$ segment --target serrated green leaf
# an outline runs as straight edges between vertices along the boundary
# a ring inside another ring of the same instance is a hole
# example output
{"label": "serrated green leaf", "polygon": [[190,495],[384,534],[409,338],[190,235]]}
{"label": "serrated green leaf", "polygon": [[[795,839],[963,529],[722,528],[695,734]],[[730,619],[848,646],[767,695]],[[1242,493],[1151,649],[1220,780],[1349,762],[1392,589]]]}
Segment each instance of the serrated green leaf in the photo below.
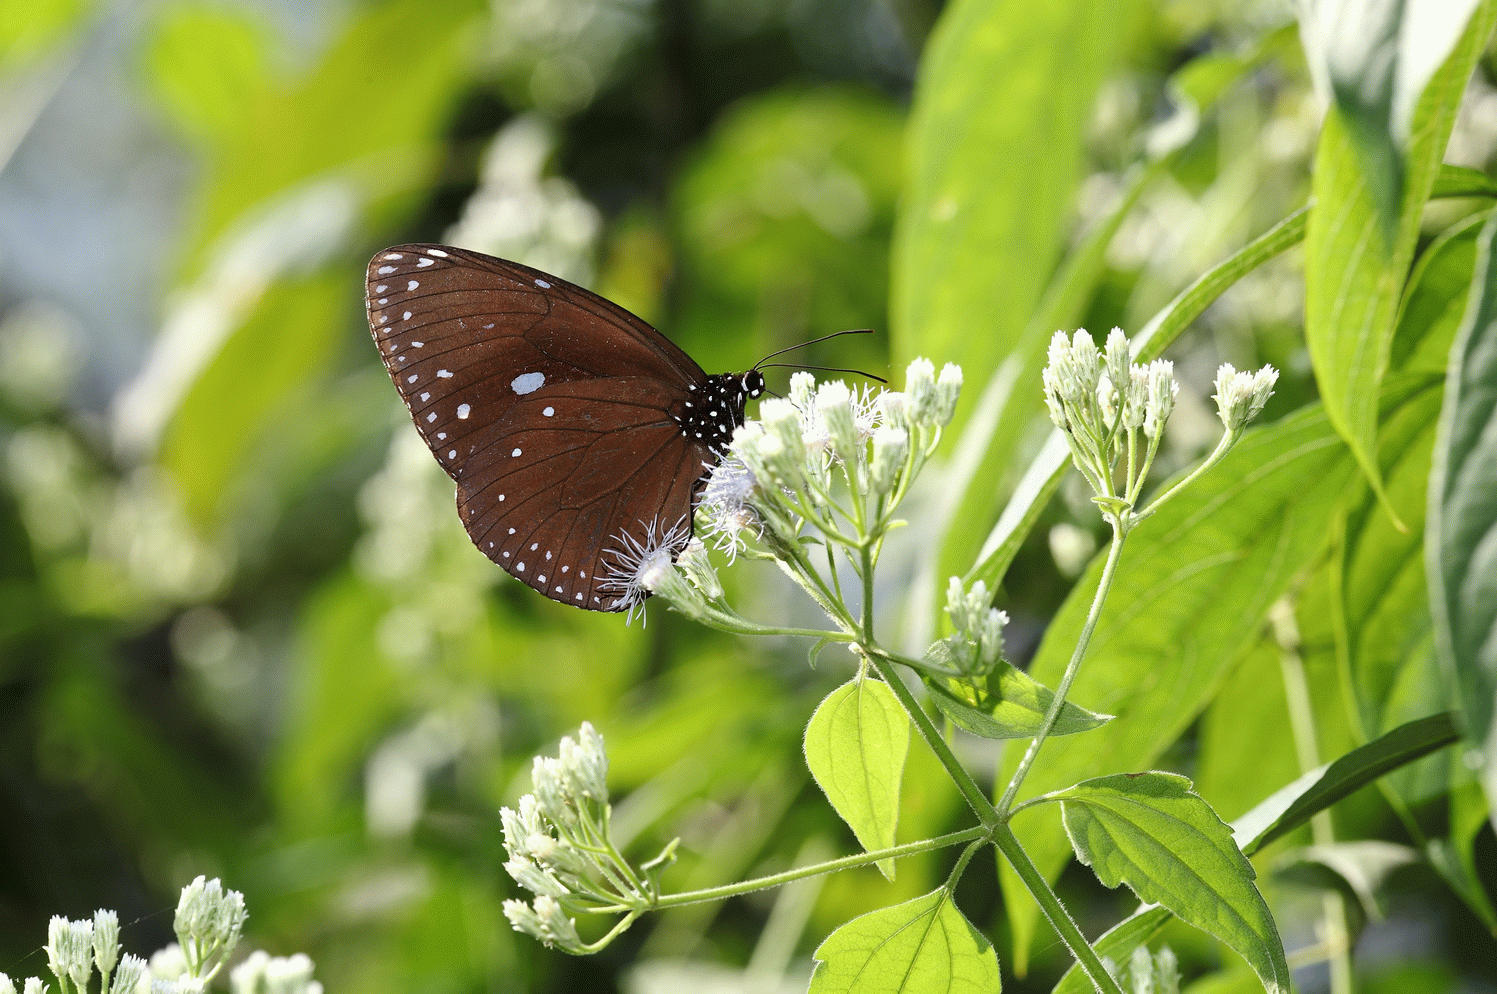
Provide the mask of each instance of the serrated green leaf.
{"label": "serrated green leaf", "polygon": [[816,963],[808,994],[997,994],[1002,988],[996,954],[988,940],[971,925],[954,905],[947,890],[942,888],[913,900],[866,914],[841,926],[823,941],[814,954]]}
{"label": "serrated green leaf", "polygon": [[1334,425],[1346,441],[1375,491],[1382,496],[1382,483],[1376,460],[1378,388],[1387,370],[1396,318],[1425,203],[1431,193],[1465,84],[1492,28],[1497,5],[1488,0],[1478,9],[1457,45],[1423,90],[1414,109],[1401,187],[1392,217],[1380,210],[1376,189],[1380,181],[1366,170],[1353,135],[1356,125],[1336,106],[1326,114],[1313,175],[1313,206],[1306,235],[1306,336],[1323,403]]}
{"label": "serrated green leaf", "polygon": [[1454,689],[1458,718],[1467,741],[1485,754],[1486,762],[1481,774],[1490,805],[1497,811],[1497,735],[1493,735],[1494,700],[1497,696],[1497,430],[1497,271],[1492,249],[1497,239],[1496,217],[1480,233],[1470,301],[1452,350],[1431,476],[1425,538],[1426,567],[1438,658]]}
{"label": "serrated green leaf", "polygon": [[[824,794],[867,851],[894,845],[903,770],[909,744],[909,719],[892,691],[883,682],[870,678],[855,678],[830,693],[818,706],[806,728],[804,746],[807,765]],[[890,858],[876,864],[887,879],[894,878],[894,861]]]}
{"label": "serrated green leaf", "polygon": [[[1327,526],[1354,471],[1345,449],[1320,411],[1310,408],[1270,426],[1249,431],[1224,461],[1132,532],[1072,694],[1094,708],[1118,717],[1090,734],[1047,743],[1044,761],[1033,768],[1021,793],[1028,796],[1065,787],[1089,777],[1152,766],[1209,702],[1229,668],[1259,640],[1261,621],[1268,608],[1323,545]],[[1101,570],[1100,555],[1053,620],[1029,673],[1043,683],[1060,679],[1085,619]],[[1047,820],[1026,818],[1014,827],[1042,874],[1055,875],[1068,857],[1068,849]],[[1031,939],[1037,910],[1022,884],[1004,867],[1002,888],[1015,934],[1016,961]],[[1011,777],[1019,757],[1006,754],[999,782]]]}
{"label": "serrated green leaf", "polygon": [[1309,821],[1310,817],[1392,770],[1423,757],[1456,741],[1458,736],[1450,714],[1440,714],[1407,723],[1323,766],[1309,772],[1279,790],[1232,823],[1235,838],[1242,851],[1250,856],[1275,839]]}
{"label": "serrated green leaf", "polygon": [[1235,843],[1230,830],[1183,776],[1159,772],[1120,774],[1085,781],[1057,794],[1066,830],[1080,860],[1091,867],[1108,888],[1125,882],[1143,901],[1161,904],[1181,919],[1216,936],[1243,956],[1271,994],[1288,993],[1291,980],[1281,940],[1269,909],[1253,882],[1257,874]]}
{"label": "serrated green leaf", "polygon": [[[990,676],[986,688],[980,691],[965,683],[935,678],[925,679],[932,701],[938,709],[960,727],[978,736],[995,739],[1030,738],[1036,733],[1054,696],[1053,692],[1006,662],[1001,661]],[[1050,734],[1063,735],[1086,731],[1104,725],[1112,717],[1090,711],[1067,700]]]}

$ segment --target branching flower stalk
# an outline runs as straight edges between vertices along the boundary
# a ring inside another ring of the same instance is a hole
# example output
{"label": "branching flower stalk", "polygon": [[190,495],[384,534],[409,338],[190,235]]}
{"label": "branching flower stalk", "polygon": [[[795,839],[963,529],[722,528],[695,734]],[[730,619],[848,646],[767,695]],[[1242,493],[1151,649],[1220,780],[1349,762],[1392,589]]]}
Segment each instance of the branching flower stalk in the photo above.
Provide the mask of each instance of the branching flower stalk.
{"label": "branching flower stalk", "polygon": [[[1212,454],[1190,474],[1146,505],[1139,504],[1179,389],[1168,361],[1134,365],[1127,337],[1115,328],[1101,351],[1085,331],[1054,336],[1043,380],[1046,404],[1114,537],[1078,644],[1014,775],[996,806],[955,756],[945,738],[894,668],[896,663],[979,696],[1003,660],[1004,613],[992,607],[992,593],[980,581],[968,589],[953,577],[947,593],[952,631],[917,660],[886,650],[874,636],[874,576],[885,539],[902,522],[894,515],[916,476],[934,453],[956,407],[962,372],[949,363],[937,377],[930,361],[917,358],[907,369],[905,392],[854,390],[841,381],[818,384],[808,372],[792,376],[789,395],[763,402],[757,419],[740,428],[707,482],[696,511],[699,534],[673,562],[668,554],[643,558],[625,584],[661,597],[671,608],[712,627],[743,634],[796,634],[817,639],[811,655],[829,642],[844,643],[877,673],[965,797],[980,825],[942,837],[870,852],[709,890],[662,895],[657,873],[674,858],[675,842],[636,870],[611,841],[602,738],[585,723],[577,741],[563,738],[559,758],[535,760],[533,793],[502,813],[511,875],[535,896],[532,902],[507,901],[504,910],[515,928],[574,954],[598,951],[647,910],[737,894],[821,873],[956,844],[994,844],[1014,867],[1098,991],[1120,994],[1119,985],[1022,848],[1008,824],[1017,794],[1043,743],[1055,728],[1101,612],[1129,531],[1223,459],[1270,396],[1277,374],[1270,366],[1252,374],[1220,367],[1216,398],[1226,432]],[[819,631],[779,627],[746,620],[729,604],[707,546],[727,555],[773,560],[826,614],[834,628]],[[572,916],[589,912],[623,916],[602,938],[585,943]],[[858,579],[860,600],[849,605],[839,575],[839,564]]]}

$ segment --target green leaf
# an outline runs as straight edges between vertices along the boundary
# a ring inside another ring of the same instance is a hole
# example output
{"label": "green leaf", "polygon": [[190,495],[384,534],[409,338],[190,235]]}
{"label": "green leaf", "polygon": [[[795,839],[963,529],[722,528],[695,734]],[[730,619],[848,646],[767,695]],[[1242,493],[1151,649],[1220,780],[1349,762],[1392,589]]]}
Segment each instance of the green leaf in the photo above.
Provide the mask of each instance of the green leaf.
{"label": "green leaf", "polygon": [[1410,277],[1390,353],[1390,372],[1427,371],[1444,376],[1451,346],[1465,310],[1475,263],[1477,238],[1481,227],[1493,213],[1491,209],[1468,216],[1440,233],[1421,254]]}
{"label": "green leaf", "polygon": [[[821,789],[867,851],[894,845],[902,777],[909,741],[909,719],[892,691],[882,681],[858,677],[831,692],[819,705],[806,728],[804,746],[807,765]],[[879,870],[891,881],[895,875],[893,859],[879,861]]]}
{"label": "green leaf", "polygon": [[1391,220],[1397,214],[1403,176],[1403,153],[1409,145],[1417,104],[1432,76],[1452,52],[1477,5],[1476,0],[1443,0],[1439,3],[1371,2],[1367,0],[1323,0],[1307,8],[1302,18],[1302,35],[1312,75],[1330,90],[1356,144],[1373,196],[1383,214]]}
{"label": "green leaf", "polygon": [[1477,833],[1489,822],[1489,812],[1480,784],[1469,782],[1451,790],[1449,800],[1449,823],[1448,838],[1429,839],[1427,853],[1430,863],[1493,934],[1497,936],[1497,911],[1483,885],[1475,861],[1473,847]]}
{"label": "green leaf", "polygon": [[[1228,820],[1250,809],[1260,799],[1301,773],[1291,735],[1244,735],[1244,729],[1291,728],[1281,658],[1283,650],[1267,636],[1250,649],[1222,685],[1200,721],[1197,758],[1192,775],[1195,790]],[[1328,690],[1338,696],[1342,688],[1334,683]],[[1323,667],[1334,678],[1334,667]]]}
{"label": "green leaf", "polygon": [[[1000,662],[981,691],[966,682],[927,677],[925,681],[932,701],[940,711],[965,730],[982,737],[994,739],[1029,738],[1037,732],[1054,696],[1053,692],[1006,662]],[[1050,735],[1067,735],[1096,728],[1111,720],[1111,716],[1096,714],[1067,700],[1064,704]]]}
{"label": "green leaf", "polygon": [[1291,979],[1280,936],[1267,906],[1253,881],[1256,875],[1226,826],[1204,800],[1194,793],[1187,777],[1167,773],[1117,774],[1085,781],[1054,796],[1060,800],[1065,827],[1079,859],[1092,868],[1108,888],[1125,883],[1144,901],[1160,904],[1185,921],[1216,936],[1243,956],[1271,994],[1288,993]]}
{"label": "green leaf", "polygon": [[1368,177],[1344,112],[1334,107],[1326,114],[1313,175],[1313,207],[1306,236],[1306,336],[1323,403],[1335,427],[1346,440],[1375,491],[1382,497],[1382,480],[1375,460],[1379,386],[1387,370],[1398,308],[1418,234],[1423,207],[1433,188],[1462,92],[1497,16],[1497,3],[1486,0],[1458,44],[1422,93],[1413,114],[1402,190],[1390,224],[1378,205],[1375,178]]}
{"label": "green leaf", "polygon": [[1497,198],[1497,182],[1478,170],[1446,163],[1441,166],[1431,193],[1431,198],[1468,197]]}
{"label": "green leaf", "polygon": [[909,178],[895,233],[890,317],[896,366],[923,352],[962,365],[970,382],[983,382],[1014,348],[1045,289],[1061,251],[1084,158],[1084,138],[1098,88],[1130,44],[1141,5],[1125,2],[1100,19],[1083,7],[1067,4],[1034,4],[1016,0],[958,0],[946,7],[923,52],[908,134]]}
{"label": "green leaf", "polygon": [[1470,302],[1452,350],[1431,476],[1425,538],[1426,567],[1438,658],[1454,689],[1458,720],[1468,742],[1485,753],[1486,761],[1481,774],[1490,805],[1497,811],[1497,735],[1493,734],[1494,700],[1497,696],[1497,430],[1497,291],[1497,269],[1493,257],[1493,244],[1497,239],[1496,217],[1481,230]]}
{"label": "green leaf", "polygon": [[[1157,904],[1145,904],[1128,917],[1110,929],[1092,944],[1099,957],[1109,957],[1115,962],[1121,963],[1131,950],[1151,941],[1174,916],[1169,910]],[[1094,988],[1079,963],[1074,963],[1052,990],[1052,994],[1093,994]]]}
{"label": "green leaf", "polygon": [[159,97],[184,129],[205,138],[224,138],[240,121],[243,109],[261,96],[271,83],[267,55],[269,40],[265,26],[242,11],[215,7],[177,7],[162,17],[147,45],[145,55],[146,71]]}
{"label": "green leaf", "polygon": [[[1250,430],[1221,463],[1132,532],[1071,695],[1117,718],[1088,735],[1047,742],[1045,761],[1035,766],[1023,787],[1027,796],[1061,788],[1092,776],[1151,767],[1212,699],[1226,673],[1259,639],[1262,618],[1270,605],[1323,546],[1327,527],[1354,468],[1322,412],[1310,408],[1265,428]],[[1100,555],[1053,620],[1029,673],[1042,683],[1058,682],[1078,638],[1102,569]],[[1055,875],[1069,854],[1051,825],[1034,818],[1015,827],[1042,874]],[[1003,868],[1004,895],[1014,929],[1017,958],[1030,942],[1037,909],[1018,880]],[[1006,754],[999,783],[1011,777],[1019,757]]]}
{"label": "green leaf", "polygon": [[952,902],[946,887],[919,898],[858,917],[835,930],[815,951],[816,964],[808,994],[994,994],[1002,989],[997,957],[987,939],[971,925]]}
{"label": "green leaf", "polygon": [[[1388,878],[1399,869],[1420,862],[1420,853],[1410,846],[1373,839],[1365,839],[1307,846],[1287,853],[1275,867],[1275,873],[1296,880],[1305,880],[1313,886],[1325,887],[1318,877],[1328,871],[1341,886],[1333,883],[1329,887],[1347,890],[1370,920],[1379,920],[1384,917]],[[1314,869],[1321,873],[1305,872]]]}
{"label": "green leaf", "polygon": [[1455,742],[1458,736],[1450,714],[1439,714],[1405,724],[1323,766],[1309,772],[1279,790],[1232,823],[1235,839],[1244,853],[1251,856],[1275,839],[1308,822],[1312,816],[1389,772]]}

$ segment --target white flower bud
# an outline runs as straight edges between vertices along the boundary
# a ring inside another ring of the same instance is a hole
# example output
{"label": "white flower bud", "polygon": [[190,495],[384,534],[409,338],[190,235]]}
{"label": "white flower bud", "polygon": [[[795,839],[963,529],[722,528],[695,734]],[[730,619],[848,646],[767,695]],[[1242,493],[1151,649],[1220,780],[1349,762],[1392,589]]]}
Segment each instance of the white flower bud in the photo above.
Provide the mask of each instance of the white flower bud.
{"label": "white flower bud", "polygon": [[187,973],[188,965],[181,946],[176,943],[172,943],[152,954],[149,961],[149,972],[152,977],[164,979],[177,979]]}
{"label": "white flower bud", "polygon": [[1004,644],[1003,632],[1009,620],[1005,612],[990,607],[985,613],[979,639],[979,657],[984,673],[989,672],[1003,656]]}
{"label": "white flower bud", "polygon": [[8,975],[0,972],[0,994],[17,994],[15,985],[11,980]]}
{"label": "white flower bud", "polygon": [[941,427],[948,425],[954,415],[963,382],[961,367],[947,362],[942,369],[936,385],[936,423]]}
{"label": "white flower bud", "polygon": [[93,923],[93,946],[95,963],[102,976],[113,972],[118,962],[120,953],[118,916],[113,910],[100,909],[95,912]]}
{"label": "white flower bud", "polygon": [[909,417],[915,425],[933,425],[938,407],[933,365],[928,359],[918,357],[909,364],[906,373],[905,392],[908,398]]}
{"label": "white flower bud", "polygon": [[1277,371],[1268,365],[1254,373],[1236,371],[1232,365],[1223,363],[1219,368],[1216,380],[1216,400],[1222,421],[1229,431],[1238,430],[1259,413],[1273,391],[1278,375]]}
{"label": "white flower bud", "polygon": [[694,537],[678,557],[677,566],[687,578],[708,601],[714,601],[723,596],[724,591],[703,542]]}
{"label": "white flower bud", "polygon": [[1042,381],[1044,397],[1052,423],[1063,431],[1071,431],[1071,426],[1069,416],[1061,392],[1061,383],[1053,365],[1047,365],[1042,372]]}
{"label": "white flower bud", "polygon": [[540,920],[528,902],[512,899],[507,899],[502,902],[502,910],[514,930],[544,941],[545,938]]}
{"label": "white flower bud", "polygon": [[1143,423],[1144,433],[1151,438],[1158,437],[1173,410],[1174,402],[1179,390],[1178,382],[1173,378],[1173,363],[1166,360],[1156,360],[1148,365],[1148,395]]}
{"label": "white flower bud", "polygon": [[36,977],[30,977],[25,981],[23,994],[48,994],[49,986]]}
{"label": "white flower bud", "polygon": [[63,916],[53,915],[49,921],[48,941],[45,947],[50,971],[61,981],[68,976],[69,968],[68,954],[69,940],[68,919]]}
{"label": "white flower bud", "polygon": [[1129,381],[1129,371],[1132,365],[1131,350],[1128,340],[1121,328],[1115,326],[1108,335],[1105,346],[1104,363],[1107,375],[1120,390]]}
{"label": "white flower bud", "polygon": [[851,392],[844,381],[829,381],[821,384],[816,396],[815,407],[829,436],[834,452],[845,465],[856,466],[863,452],[863,445],[855,422]]}
{"label": "white flower bud", "polygon": [[790,377],[788,396],[789,401],[797,408],[804,410],[812,409],[816,392],[816,380],[812,373],[805,371],[798,371]]}
{"label": "white flower bud", "polygon": [[549,945],[554,945],[568,952],[583,952],[583,945],[576,931],[574,920],[567,917],[564,910],[560,904],[546,895],[539,895],[534,902],[535,913],[542,930],[542,941]]}
{"label": "white flower bud", "polygon": [[559,760],[549,757],[535,756],[532,765],[532,787],[540,809],[552,823],[568,829],[577,824],[578,817],[574,806],[566,773]]}
{"label": "white flower bud", "polygon": [[543,868],[527,859],[513,858],[504,863],[504,868],[518,884],[533,893],[558,898],[568,895],[569,891],[550,870]]}
{"label": "white flower bud", "polygon": [[1124,389],[1122,423],[1125,428],[1132,430],[1142,427],[1146,417],[1149,393],[1149,375],[1147,367],[1132,365],[1127,369],[1128,379]]}
{"label": "white flower bud", "polygon": [[898,391],[883,391],[877,395],[877,405],[881,422],[884,426],[906,428],[910,427],[910,416],[908,399],[906,394]]}
{"label": "white flower bud", "polygon": [[1103,373],[1100,378],[1096,390],[1097,405],[1102,417],[1103,425],[1110,429],[1117,423],[1120,413],[1120,408],[1118,391],[1114,388],[1112,379],[1109,374]]}
{"label": "white flower bud", "polygon": [[146,975],[147,963],[143,958],[127,953],[122,958],[111,983],[109,994],[135,994],[142,978]]}
{"label": "white flower bud", "polygon": [[885,425],[874,430],[872,440],[873,450],[869,473],[869,481],[873,490],[880,494],[888,494],[893,490],[909,452],[909,434],[904,428]]}
{"label": "white flower bud", "polygon": [[606,803],[608,799],[607,778],[607,761],[602,738],[589,722],[582,722],[576,742],[564,736],[560,745],[560,758],[577,789],[582,795],[600,803]]}

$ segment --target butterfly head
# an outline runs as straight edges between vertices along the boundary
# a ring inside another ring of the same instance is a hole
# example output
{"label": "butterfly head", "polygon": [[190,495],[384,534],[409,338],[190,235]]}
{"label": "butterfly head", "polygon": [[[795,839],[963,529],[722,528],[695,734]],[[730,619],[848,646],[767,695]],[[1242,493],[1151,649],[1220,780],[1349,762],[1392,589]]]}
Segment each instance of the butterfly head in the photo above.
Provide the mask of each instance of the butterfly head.
{"label": "butterfly head", "polygon": [[750,370],[742,376],[741,384],[742,392],[745,398],[755,399],[761,396],[765,391],[765,378],[761,371],[756,368]]}

